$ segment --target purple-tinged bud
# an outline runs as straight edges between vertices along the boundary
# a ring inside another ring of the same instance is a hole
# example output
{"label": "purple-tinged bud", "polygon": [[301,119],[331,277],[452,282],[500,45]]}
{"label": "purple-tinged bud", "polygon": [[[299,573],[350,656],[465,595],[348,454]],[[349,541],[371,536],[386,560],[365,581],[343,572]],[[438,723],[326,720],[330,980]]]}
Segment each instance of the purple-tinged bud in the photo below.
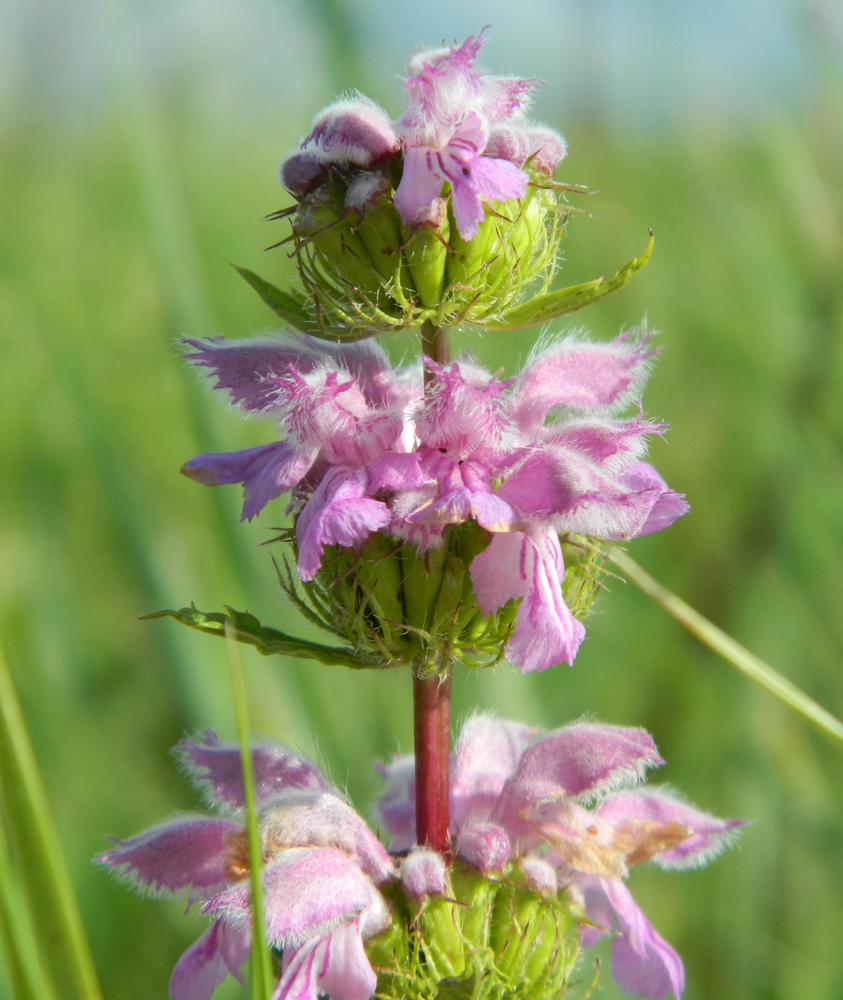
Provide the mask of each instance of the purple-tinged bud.
{"label": "purple-tinged bud", "polygon": [[567,149],[564,138],[553,130],[545,126],[525,125],[503,122],[495,125],[491,130],[484,155],[510,161],[519,167],[527,166],[549,177],[565,156]]}
{"label": "purple-tinged bud", "polygon": [[298,199],[303,198],[321,184],[325,177],[325,168],[323,164],[314,154],[307,152],[295,152],[281,163],[279,169],[279,181],[286,189]]}
{"label": "purple-tinged bud", "polygon": [[508,860],[511,849],[511,842],[505,830],[499,824],[488,822],[473,822],[465,824],[459,833],[456,844],[456,851],[459,856],[484,874],[494,871],[500,871]]}
{"label": "purple-tinged bud", "polygon": [[520,867],[526,881],[531,888],[543,895],[550,896],[555,896],[559,889],[556,869],[549,863],[541,857],[534,855],[527,855],[520,859]]}
{"label": "purple-tinged bud", "polygon": [[416,899],[428,896],[443,896],[448,890],[448,879],[444,860],[440,854],[430,848],[417,847],[401,862],[400,877],[403,887],[408,894]]}
{"label": "purple-tinged bud", "polygon": [[302,144],[302,149],[306,149],[323,163],[352,164],[365,168],[397,152],[399,148],[399,141],[388,116],[376,103],[362,97],[356,99],[337,102],[324,109],[314,119],[311,131]]}

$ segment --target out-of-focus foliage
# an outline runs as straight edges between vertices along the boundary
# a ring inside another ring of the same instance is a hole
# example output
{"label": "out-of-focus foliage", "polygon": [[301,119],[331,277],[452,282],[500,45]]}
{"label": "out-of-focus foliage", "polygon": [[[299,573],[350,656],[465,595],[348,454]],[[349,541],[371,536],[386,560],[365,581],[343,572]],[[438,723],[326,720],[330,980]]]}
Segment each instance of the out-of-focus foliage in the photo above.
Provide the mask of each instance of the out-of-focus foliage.
{"label": "out-of-focus foliage", "polygon": [[[297,139],[283,120],[273,132],[248,112],[204,126],[179,101],[149,105],[133,94],[74,129],[58,128],[26,106],[0,124],[0,186],[7,192],[0,231],[0,328],[3,332],[0,627],[77,889],[105,995],[114,1000],[161,998],[174,961],[200,928],[178,903],[153,903],[134,896],[89,863],[107,832],[126,837],[178,809],[196,809],[166,754],[183,732],[210,726],[234,738],[224,645],[165,620],[140,622],[138,615],[165,607],[247,608],[266,624],[308,635],[284,602],[264,543],[284,521],[281,500],[252,524],[238,525],[238,489],[206,490],[176,473],[196,451],[233,449],[265,442],[270,428],[225,411],[178,361],[174,344],[180,334],[244,336],[272,326],[272,315],[228,265],[231,260],[285,286],[293,270],[283,251],[260,252],[285,234],[257,219],[285,203],[273,177],[274,163]],[[593,119],[556,121],[571,145],[559,177],[599,191],[575,202],[593,215],[571,221],[562,284],[587,280],[638,252],[649,225],[657,236],[653,258],[636,283],[572,320],[606,339],[646,316],[664,350],[645,397],[647,415],[672,423],[666,442],[655,442],[650,456],[673,487],[687,491],[693,511],[668,531],[633,544],[631,552],[645,567],[836,713],[843,711],[843,618],[838,607],[843,585],[843,239],[841,102],[830,87],[798,122],[784,114],[742,128],[693,120],[622,138]],[[507,667],[455,679],[456,718],[479,706],[550,728],[582,714],[651,730],[667,763],[663,777],[706,810],[753,819],[737,850],[702,872],[637,871],[631,884],[647,914],[687,961],[687,1000],[835,1000],[843,994],[842,760],[826,743],[700,647],[630,587],[609,579],[576,664],[525,679]],[[411,747],[410,681],[406,673],[361,673],[243,652],[254,729],[314,754],[363,809],[379,787],[368,762]],[[490,366],[513,370],[529,351],[538,330],[458,337]],[[414,348],[403,334],[388,342],[398,358]],[[605,974],[603,996],[617,996]]]}

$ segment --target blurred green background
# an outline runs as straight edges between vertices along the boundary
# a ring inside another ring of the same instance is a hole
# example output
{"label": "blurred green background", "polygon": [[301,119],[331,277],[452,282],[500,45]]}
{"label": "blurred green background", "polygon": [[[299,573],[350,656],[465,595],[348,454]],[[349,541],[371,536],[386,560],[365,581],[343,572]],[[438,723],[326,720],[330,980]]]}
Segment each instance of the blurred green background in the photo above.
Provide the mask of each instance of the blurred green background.
{"label": "blurred green background", "polygon": [[[566,134],[571,152],[557,176],[592,188],[564,243],[566,284],[611,271],[644,247],[647,225],[657,234],[654,259],[631,287],[569,322],[605,339],[647,318],[664,350],[644,398],[647,414],[672,425],[650,456],[674,488],[687,492],[693,511],[669,531],[630,545],[631,556],[839,716],[843,711],[843,516],[843,267],[841,14],[833,3],[575,1],[412,5],[343,0],[141,3],[9,1],[0,10],[0,328],[3,344],[0,627],[43,772],[107,999],[164,998],[172,965],[202,925],[179,904],[138,899],[90,863],[107,832],[126,837],[173,812],[199,806],[167,755],[180,736],[203,726],[234,737],[224,645],[168,621],[140,622],[138,615],[164,607],[247,608],[277,627],[298,628],[275,582],[265,541],[284,516],[279,501],[251,524],[238,525],[239,489],[203,490],[176,472],[197,451],[233,449],[271,440],[270,425],[243,421],[209,395],[178,360],[174,342],[183,334],[242,337],[271,327],[272,316],[228,265],[235,261],[281,283],[293,273],[284,251],[261,252],[286,233],[259,218],[288,202],[274,178],[275,163],[306,133],[311,115],[340,91],[359,87],[396,115],[402,105],[399,76],[414,45],[462,38],[493,22],[484,60],[491,69],[547,79],[536,113]],[[629,883],[650,919],[686,960],[689,1000],[838,1000],[843,994],[841,754],[687,636],[633,588],[615,580],[598,605],[576,665],[524,679],[508,667],[456,679],[455,719],[478,706],[549,728],[584,714],[651,730],[667,763],[661,776],[706,810],[752,819],[739,848],[700,872],[635,871]],[[253,729],[313,754],[365,813],[379,786],[370,762],[411,747],[410,683],[407,675],[367,676],[245,652]],[[472,340],[485,363],[512,371],[527,354],[537,330]],[[397,359],[414,349],[399,337],[389,345]],[[617,997],[606,970],[599,995]],[[218,996],[240,996],[230,982]]]}

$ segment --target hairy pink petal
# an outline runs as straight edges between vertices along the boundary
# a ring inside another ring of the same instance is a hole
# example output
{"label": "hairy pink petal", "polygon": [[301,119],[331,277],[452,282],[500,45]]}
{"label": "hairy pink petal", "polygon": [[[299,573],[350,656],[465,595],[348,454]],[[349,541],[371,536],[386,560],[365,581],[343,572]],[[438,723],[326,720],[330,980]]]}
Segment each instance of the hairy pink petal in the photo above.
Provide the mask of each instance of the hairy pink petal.
{"label": "hairy pink petal", "polygon": [[647,768],[663,763],[656,750],[650,735],[643,730],[580,722],[556,730],[542,737],[524,751],[515,772],[505,785],[492,817],[515,836],[531,835],[534,831],[531,819],[534,810],[543,802],[564,797],[590,799],[603,792],[638,782]]}
{"label": "hairy pink petal", "polygon": [[437,151],[425,146],[407,146],[404,151],[404,165],[401,179],[394,195],[394,204],[403,221],[410,225],[420,221],[420,217],[433,203],[439,194],[445,179],[439,166]]}
{"label": "hairy pink petal", "polygon": [[189,478],[208,486],[238,483],[244,484],[244,502],[240,520],[250,520],[271,500],[293,489],[308,473],[316,456],[316,449],[299,448],[286,440],[230,453],[205,453],[191,458],[180,471]]}
{"label": "hairy pink petal", "polygon": [[699,810],[682,800],[677,794],[665,789],[647,789],[639,791],[623,791],[607,797],[595,810],[595,816],[614,825],[622,824],[626,820],[647,820],[667,825],[673,823],[688,827],[691,833],[680,845],[653,856],[652,861],[664,868],[690,868],[705,865],[732,843],[738,829],[747,822],[740,819],[723,820]]}
{"label": "hairy pink petal", "polygon": [[590,343],[574,336],[563,339],[529,361],[518,380],[512,403],[514,420],[527,432],[541,426],[549,411],[558,407],[592,410],[615,407],[626,402],[636,390],[645,372],[645,362],[653,354],[644,349],[644,341],[634,341],[624,335],[607,344]]}
{"label": "hairy pink petal", "polygon": [[389,764],[375,764],[377,772],[386,780],[386,787],[375,802],[375,812],[379,821],[391,836],[390,849],[394,855],[407,850],[415,843],[416,824],[415,807],[415,759],[413,755],[395,755]]}
{"label": "hairy pink petal", "polygon": [[250,948],[249,936],[218,921],[214,921],[201,937],[185,951],[176,964],[169,985],[169,990],[173,1000],[210,1000],[215,990],[226,977],[228,971],[240,980],[240,969],[248,956]]}
{"label": "hairy pink petal", "polygon": [[486,156],[508,160],[521,169],[529,159],[532,168],[550,177],[567,152],[565,141],[562,136],[547,127],[505,122],[492,126],[484,153]]}
{"label": "hairy pink petal", "polygon": [[532,741],[536,733],[535,728],[487,715],[475,715],[465,723],[455,744],[450,780],[451,829],[457,832],[467,819],[488,819],[507,779],[514,773],[522,753]]}
{"label": "hairy pink petal", "polygon": [[319,995],[326,995],[332,1000],[367,1000],[375,991],[377,978],[366,955],[358,920],[341,926],[331,933],[329,940],[328,953],[317,981],[317,990]]}
{"label": "hairy pink petal", "polygon": [[655,490],[657,498],[644,523],[638,531],[637,536],[653,533],[667,527],[690,509],[683,495],[670,490],[664,480],[652,466],[644,462],[636,462],[619,477],[623,483],[639,491]]}
{"label": "hairy pink petal", "polygon": [[[300,943],[323,936],[341,923],[353,919],[380,898],[371,882],[356,863],[341,851],[331,848],[293,848],[276,855],[264,869],[263,877],[266,930],[270,941],[281,946]],[[250,885],[245,881],[207,901],[201,910],[213,916],[232,921],[237,926],[250,927]]]}
{"label": "hairy pink petal", "polygon": [[586,914],[590,920],[611,930],[613,916],[619,932],[612,944],[612,974],[619,987],[626,993],[639,997],[648,997],[658,1000],[670,994],[679,997],[684,989],[684,970],[681,960],[674,950],[654,929],[635,902],[625,885],[618,881],[590,876],[581,876],[577,879],[584,891]]}
{"label": "hairy pink petal", "polygon": [[130,881],[156,892],[190,889],[193,896],[201,898],[217,890],[227,882],[223,855],[226,833],[242,831],[242,824],[230,820],[193,815],[186,815],[163,823],[127,840],[112,839],[116,846],[96,858],[97,862],[121,874]]}
{"label": "hairy pink petal", "polygon": [[351,474],[343,468],[333,468],[323,479],[299,516],[296,527],[299,550],[298,569],[300,577],[307,582],[318,572],[325,544],[350,547],[363,540],[371,533],[387,526],[390,520],[390,512],[385,503],[365,497],[366,476],[363,470]]}
{"label": "hairy pink petal", "polygon": [[[174,754],[194,785],[210,804],[219,804],[240,809],[245,808],[239,744],[220,741],[212,730],[206,730],[193,740],[184,739],[177,744]],[[282,743],[252,744],[251,751],[257,799],[259,804],[285,789],[309,789],[317,791],[330,791],[331,787],[314,763]]]}
{"label": "hairy pink petal", "polygon": [[522,554],[521,571],[529,585],[529,590],[518,609],[513,635],[506,647],[507,659],[524,673],[543,670],[563,662],[571,664],[584,637],[585,631],[581,623],[575,619],[563,599],[561,590],[563,567],[561,550],[557,535],[552,532],[534,532],[526,541]]}
{"label": "hairy pink petal", "polygon": [[371,405],[382,406],[386,404],[390,389],[392,373],[386,355],[380,347],[370,339],[341,344],[291,332],[282,335],[233,340],[218,337],[201,340],[186,339],[182,342],[195,348],[195,353],[184,354],[184,358],[199,368],[207,368],[216,379],[215,389],[229,390],[233,402],[248,410],[271,410],[279,406],[277,383],[270,380],[286,377],[291,365],[301,374],[307,374],[319,366],[342,368],[353,376]]}
{"label": "hairy pink petal", "polygon": [[364,872],[374,883],[379,884],[394,874],[392,859],[358,813],[333,792],[304,789],[286,789],[264,803],[261,813],[261,830],[264,843],[275,851],[295,847],[313,847],[320,846],[336,848],[357,861]]}
{"label": "hairy pink petal", "polygon": [[272,995],[272,1000],[318,1000],[317,981],[320,970],[325,967],[329,945],[329,939],[325,937],[317,940],[308,942],[297,948],[285,946],[283,954],[283,971],[278,985]]}

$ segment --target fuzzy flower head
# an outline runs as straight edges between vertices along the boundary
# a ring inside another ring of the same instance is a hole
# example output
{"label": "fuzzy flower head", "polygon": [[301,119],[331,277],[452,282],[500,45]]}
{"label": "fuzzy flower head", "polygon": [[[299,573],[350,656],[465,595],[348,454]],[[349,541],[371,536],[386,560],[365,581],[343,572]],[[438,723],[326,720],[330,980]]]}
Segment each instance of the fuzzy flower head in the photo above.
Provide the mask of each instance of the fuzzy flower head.
{"label": "fuzzy flower head", "polygon": [[416,368],[394,368],[373,341],[333,345],[302,335],[239,341],[190,341],[189,361],[208,372],[242,409],[274,418],[281,440],[237,452],[198,455],[185,464],[184,473],[203,484],[243,483],[243,518],[250,518],[281,493],[290,493],[297,572],[301,582],[320,587],[322,606],[336,609],[326,627],[335,633],[349,622],[348,645],[389,653],[392,662],[406,662],[440,642],[470,663],[505,644],[506,658],[526,672],[573,660],[585,631],[581,620],[595,591],[597,541],[628,539],[664,528],[686,510],[686,504],[643,459],[648,438],[664,429],[633,412],[653,353],[645,339],[624,335],[609,343],[593,343],[576,334],[544,345],[512,379],[492,374],[468,356],[442,366],[428,360],[426,389]]}
{"label": "fuzzy flower head", "polygon": [[[501,885],[517,871],[525,883],[548,900],[560,900],[586,918],[579,929],[582,943],[591,947],[605,934],[612,934],[612,973],[621,990],[630,995],[657,998],[682,995],[685,974],[679,956],[656,932],[632,898],[625,881],[631,868],[648,860],[668,870],[704,866],[733,841],[743,820],[721,820],[697,809],[666,788],[636,788],[649,768],[663,764],[650,736],[645,731],[581,721],[544,734],[524,725],[481,715],[467,721],[452,753],[450,788],[451,835],[457,859]],[[415,820],[413,784],[407,781],[413,758],[399,757],[379,769],[387,783],[378,805],[379,820],[392,837],[391,851],[405,851],[413,841]]]}
{"label": "fuzzy flower head", "polygon": [[[251,749],[256,785],[264,866],[262,874],[267,939],[283,953],[282,973],[271,1000],[314,1000],[325,994],[333,1000],[366,1000],[375,990],[376,977],[364,951],[364,940],[382,931],[389,923],[389,909],[378,888],[394,875],[394,863],[365,823],[312,763],[283,744],[256,744]],[[197,789],[223,815],[182,814],[127,840],[114,839],[114,847],[95,859],[140,889],[157,894],[182,893],[212,919],[208,930],[179,959],[169,984],[173,1000],[208,1000],[229,972],[240,980],[241,968],[250,950],[251,922],[248,849],[242,818],[244,807],[239,746],[220,742],[211,731],[177,745],[175,755]]]}
{"label": "fuzzy flower head", "polygon": [[432,318],[440,325],[467,319],[478,324],[503,315],[535,279],[550,276],[567,211],[551,176],[566,152],[564,140],[550,128],[529,123],[523,116],[538,80],[487,75],[476,65],[484,32],[459,45],[424,51],[411,58],[404,87],[409,104],[395,121],[370,99],[359,95],[341,99],[318,113],[300,147],[280,164],[280,181],[297,201],[292,226],[299,268],[313,305],[312,321],[338,339],[357,339],[368,332],[417,324]]}

